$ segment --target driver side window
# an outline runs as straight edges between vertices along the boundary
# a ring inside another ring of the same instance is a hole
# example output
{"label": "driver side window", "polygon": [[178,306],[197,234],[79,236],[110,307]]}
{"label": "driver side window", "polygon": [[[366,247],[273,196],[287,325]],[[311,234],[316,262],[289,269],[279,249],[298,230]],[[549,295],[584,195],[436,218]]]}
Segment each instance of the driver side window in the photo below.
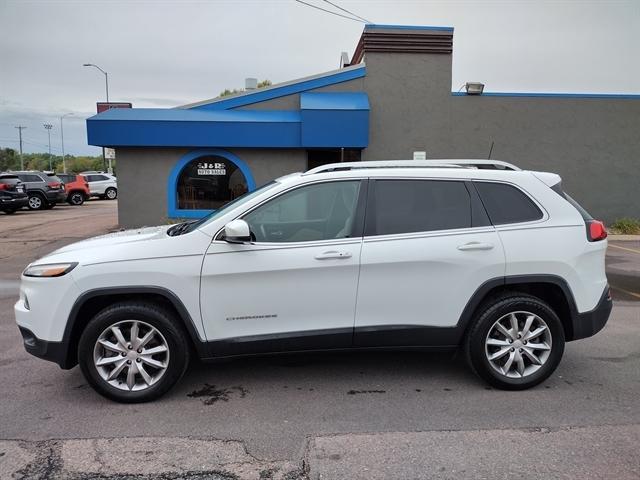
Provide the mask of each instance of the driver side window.
{"label": "driver side window", "polygon": [[303,242],[346,238],[350,237],[353,229],[360,188],[360,180],[354,181],[337,181],[308,185],[283,194],[252,211],[244,217],[257,242]]}

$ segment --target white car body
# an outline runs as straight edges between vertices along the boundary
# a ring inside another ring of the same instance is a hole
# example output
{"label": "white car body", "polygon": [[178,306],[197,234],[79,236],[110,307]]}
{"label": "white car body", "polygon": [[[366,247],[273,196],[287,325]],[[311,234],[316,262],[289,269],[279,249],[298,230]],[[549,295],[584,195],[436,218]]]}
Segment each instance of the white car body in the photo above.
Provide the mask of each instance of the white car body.
{"label": "white car body", "polygon": [[[204,346],[200,356],[211,357],[277,350],[301,350],[320,347],[310,339],[323,338],[320,344],[332,348],[403,345],[415,338],[418,345],[433,334],[434,345],[458,345],[463,332],[459,323],[486,285],[519,284],[521,279],[544,279],[561,287],[567,295],[575,339],[590,335],[602,327],[575,327],[602,303],[607,287],[604,262],[607,241],[588,242],[584,220],[579,211],[550,187],[560,181],[558,175],[525,171],[438,167],[425,164],[425,168],[396,168],[364,162],[351,169],[319,171],[288,175],[191,231],[177,236],[168,236],[169,226],[136,229],[105,235],[72,244],[53,252],[31,264],[78,263],[68,274],[54,278],[22,277],[19,300],[15,305],[16,322],[41,341],[68,343],[68,323],[78,308],[79,300],[101,292],[155,289],[168,292],[183,306],[194,342]],[[278,195],[305,185],[353,179],[419,179],[507,183],[527,194],[543,213],[540,219],[521,223],[315,241],[230,243],[220,238],[225,225]],[[67,368],[75,363],[55,360]]]}
{"label": "white car body", "polygon": [[108,173],[98,172],[90,172],[86,173],[83,173],[89,185],[91,196],[104,196],[108,188],[117,189],[117,181],[116,177]]}

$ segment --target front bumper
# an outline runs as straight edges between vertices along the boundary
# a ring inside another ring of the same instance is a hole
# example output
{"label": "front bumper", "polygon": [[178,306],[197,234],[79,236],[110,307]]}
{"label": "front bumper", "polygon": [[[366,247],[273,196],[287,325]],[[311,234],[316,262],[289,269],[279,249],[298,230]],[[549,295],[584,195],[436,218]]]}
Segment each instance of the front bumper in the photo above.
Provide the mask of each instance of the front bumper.
{"label": "front bumper", "polygon": [[602,295],[600,300],[595,308],[591,311],[577,314],[574,319],[573,324],[573,335],[571,340],[575,340],[590,337],[602,330],[609,319],[612,308],[612,300],[608,285]]}
{"label": "front bumper", "polygon": [[29,329],[19,326],[20,333],[22,334],[24,347],[27,352],[39,358],[57,363],[62,368],[70,368],[67,366],[66,353],[66,346],[61,342],[52,342],[39,339]]}

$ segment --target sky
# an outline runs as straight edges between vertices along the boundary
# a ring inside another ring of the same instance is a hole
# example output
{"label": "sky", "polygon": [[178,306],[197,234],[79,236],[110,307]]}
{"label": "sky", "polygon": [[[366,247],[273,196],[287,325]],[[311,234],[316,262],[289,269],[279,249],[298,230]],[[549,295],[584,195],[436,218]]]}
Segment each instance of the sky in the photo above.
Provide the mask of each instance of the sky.
{"label": "sky", "polygon": [[[225,88],[243,88],[246,76],[270,80],[275,83],[337,69],[341,51],[353,53],[364,24],[325,13],[291,0],[0,0],[0,147],[18,148],[18,125],[23,125],[24,152],[47,152],[49,143],[43,123],[51,123],[51,152],[61,154],[60,115],[72,113],[64,119],[64,142],[66,154],[99,154],[99,148],[87,145],[85,119],[95,113],[95,102],[105,100],[104,76],[95,68],[83,67],[82,63],[95,63],[108,72],[110,100],[132,102],[135,107],[172,107],[217,96]],[[485,91],[517,92],[640,93],[640,0],[610,1],[507,1],[331,0],[337,4],[377,24],[454,26],[453,92],[468,80],[486,83]],[[324,0],[304,0],[341,13]]]}

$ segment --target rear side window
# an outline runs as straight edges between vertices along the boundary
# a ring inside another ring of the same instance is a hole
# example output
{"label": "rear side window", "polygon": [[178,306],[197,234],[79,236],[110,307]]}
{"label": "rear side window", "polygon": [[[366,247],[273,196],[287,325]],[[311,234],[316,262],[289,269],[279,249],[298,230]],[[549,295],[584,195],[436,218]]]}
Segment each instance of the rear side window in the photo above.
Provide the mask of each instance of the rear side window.
{"label": "rear side window", "polygon": [[24,175],[19,175],[19,178],[24,182],[43,182],[43,181],[38,175],[30,174],[22,174]]}
{"label": "rear side window", "polygon": [[65,174],[67,175],[59,175],[59,177],[63,182],[68,183],[72,183],[76,181],[76,177],[75,175],[71,175]]}
{"label": "rear side window", "polygon": [[516,187],[507,184],[488,182],[474,182],[474,183],[492,223],[495,225],[526,222],[538,220],[543,217],[543,213],[527,195]]}
{"label": "rear side window", "polygon": [[367,218],[366,235],[383,235],[463,228],[471,227],[471,203],[470,196],[463,182],[453,181],[423,180],[376,180],[367,210]]}

